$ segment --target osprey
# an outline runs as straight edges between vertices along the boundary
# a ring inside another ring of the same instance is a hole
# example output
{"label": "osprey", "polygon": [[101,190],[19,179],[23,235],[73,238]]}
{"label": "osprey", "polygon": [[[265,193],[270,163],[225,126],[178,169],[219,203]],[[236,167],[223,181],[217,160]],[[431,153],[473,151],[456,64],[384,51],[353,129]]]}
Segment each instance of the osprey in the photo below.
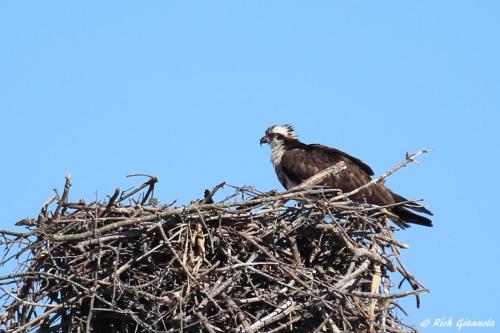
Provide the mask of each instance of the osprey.
{"label": "osprey", "polygon": [[[294,187],[319,172],[343,160],[347,168],[336,175],[325,180],[325,185],[338,189],[345,193],[352,191],[369,182],[374,173],[371,168],[359,159],[337,149],[318,144],[306,144],[299,141],[291,124],[273,126],[267,129],[260,141],[261,145],[265,143],[271,145],[271,159],[280,183],[287,189]],[[394,207],[387,208],[389,217],[397,224],[403,228],[408,227],[408,223],[412,223],[432,227],[432,220],[414,213],[408,209],[431,215],[433,214],[424,207],[416,203],[405,203]],[[381,206],[386,206],[409,201],[403,197],[393,192],[383,184],[376,183],[352,196],[353,200]]]}

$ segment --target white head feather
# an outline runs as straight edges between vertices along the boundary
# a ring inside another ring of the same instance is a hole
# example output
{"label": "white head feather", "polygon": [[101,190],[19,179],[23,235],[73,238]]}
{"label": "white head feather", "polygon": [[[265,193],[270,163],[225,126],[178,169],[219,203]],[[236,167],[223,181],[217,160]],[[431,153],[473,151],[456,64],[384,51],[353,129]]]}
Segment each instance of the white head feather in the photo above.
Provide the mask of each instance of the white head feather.
{"label": "white head feather", "polygon": [[298,138],[294,130],[293,125],[289,124],[284,124],[286,125],[275,125],[271,127],[266,130],[266,135],[275,134],[280,134],[287,138],[297,139]]}

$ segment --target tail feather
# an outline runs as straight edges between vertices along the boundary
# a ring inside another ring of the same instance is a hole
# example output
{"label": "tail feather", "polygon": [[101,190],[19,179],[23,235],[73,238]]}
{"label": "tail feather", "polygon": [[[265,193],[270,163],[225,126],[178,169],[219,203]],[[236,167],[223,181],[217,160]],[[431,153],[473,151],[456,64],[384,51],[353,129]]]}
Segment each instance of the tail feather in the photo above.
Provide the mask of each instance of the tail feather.
{"label": "tail feather", "polygon": [[391,209],[392,213],[397,216],[400,220],[398,224],[403,225],[401,226],[407,227],[408,225],[406,224],[411,223],[416,224],[424,226],[431,227],[433,226],[431,220],[423,216],[418,215],[410,211],[403,207],[395,207]]}
{"label": "tail feather", "polygon": [[[429,215],[433,215],[434,214],[423,206],[415,202],[411,202],[411,203],[404,204],[404,207],[412,210],[424,213]],[[401,202],[410,201],[402,196],[391,191],[390,191],[396,203],[397,202]]]}

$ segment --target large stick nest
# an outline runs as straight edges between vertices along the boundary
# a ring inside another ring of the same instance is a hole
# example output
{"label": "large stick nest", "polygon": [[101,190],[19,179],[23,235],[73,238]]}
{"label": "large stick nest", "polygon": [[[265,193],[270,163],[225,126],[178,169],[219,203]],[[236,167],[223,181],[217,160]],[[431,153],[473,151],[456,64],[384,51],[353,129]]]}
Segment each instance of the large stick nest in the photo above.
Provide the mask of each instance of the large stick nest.
{"label": "large stick nest", "polygon": [[[25,232],[0,231],[4,252],[3,265],[16,266],[12,274],[0,277],[0,297],[5,307],[0,324],[9,332],[273,332],[405,332],[414,331],[396,316],[405,312],[397,302],[399,298],[418,295],[428,290],[402,265],[399,249],[408,247],[393,238],[394,230],[385,217],[383,208],[354,203],[336,190],[305,186],[286,192],[261,192],[249,187],[236,187],[222,184],[205,193],[205,197],[186,206],[160,205],[152,195],[157,179],[153,177],[132,191],[122,192],[118,189],[106,201],[69,202],[70,175],[61,196],[56,194],[42,209],[38,218],[19,221],[29,230]],[[405,289],[393,292],[396,282]],[[413,160],[414,154],[394,169]],[[341,164],[334,172],[342,172]],[[377,180],[392,173],[393,169]]]}

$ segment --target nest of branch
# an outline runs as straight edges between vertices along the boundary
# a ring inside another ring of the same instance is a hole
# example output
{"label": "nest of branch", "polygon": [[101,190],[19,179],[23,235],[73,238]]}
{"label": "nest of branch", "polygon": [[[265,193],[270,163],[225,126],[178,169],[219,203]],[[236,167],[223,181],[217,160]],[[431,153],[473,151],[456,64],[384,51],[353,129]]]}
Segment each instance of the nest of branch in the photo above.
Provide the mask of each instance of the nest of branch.
{"label": "nest of branch", "polygon": [[[427,290],[402,264],[398,250],[408,247],[396,240],[381,208],[356,204],[334,190],[303,186],[292,191],[263,193],[248,187],[236,187],[222,184],[205,193],[205,197],[186,206],[160,205],[152,195],[157,179],[153,177],[132,191],[122,192],[118,189],[105,202],[69,202],[70,177],[68,175],[63,195],[57,195],[43,207],[38,218],[19,221],[29,230],[22,232],[0,231],[4,253],[3,264],[17,264],[14,273],[0,277],[1,298],[4,308],[0,324],[9,332],[254,332],[414,332],[396,316],[404,312],[398,303],[399,298],[419,295]],[[398,281],[404,290],[392,291]],[[213,197],[223,198],[214,203]]]}

